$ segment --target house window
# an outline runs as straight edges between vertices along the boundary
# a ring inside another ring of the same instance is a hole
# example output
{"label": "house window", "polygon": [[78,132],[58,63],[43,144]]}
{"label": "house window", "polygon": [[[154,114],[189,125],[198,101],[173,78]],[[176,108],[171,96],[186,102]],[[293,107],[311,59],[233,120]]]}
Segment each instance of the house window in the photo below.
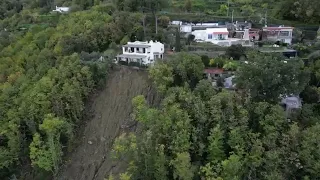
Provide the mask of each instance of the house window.
{"label": "house window", "polygon": [[283,36],[289,36],[289,31],[280,31],[280,34],[278,35]]}
{"label": "house window", "polygon": [[223,39],[223,35],[222,34],[218,34],[218,39],[221,40]]}
{"label": "house window", "polygon": [[143,48],[143,53],[146,53],[146,48]]}
{"label": "house window", "polygon": [[208,34],[208,39],[212,39],[212,34]]}
{"label": "house window", "polygon": [[130,52],[134,52],[134,47],[131,47],[130,50]]}

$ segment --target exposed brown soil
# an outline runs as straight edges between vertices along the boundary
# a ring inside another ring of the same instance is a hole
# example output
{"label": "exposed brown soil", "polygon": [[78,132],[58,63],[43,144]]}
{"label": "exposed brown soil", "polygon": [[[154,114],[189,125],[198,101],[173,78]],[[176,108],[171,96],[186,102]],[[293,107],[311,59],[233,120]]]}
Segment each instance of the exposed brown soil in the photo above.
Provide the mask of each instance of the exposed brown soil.
{"label": "exposed brown soil", "polygon": [[79,143],[78,145],[71,154],[67,156],[68,158],[62,168],[57,179],[62,180],[102,180],[110,174],[110,173],[117,174],[123,170],[125,166],[124,162],[113,160],[110,154],[114,140],[121,132],[129,130],[135,131],[135,123],[132,124],[132,121],[130,117],[132,110],[132,106],[131,102],[134,97],[138,95],[144,95],[146,98],[149,104],[157,104],[159,99],[151,85],[150,80],[148,80],[147,72],[128,68],[129,67],[122,67],[118,70],[115,70],[110,74],[106,84],[106,88],[95,97],[94,97],[92,105],[87,111],[92,111],[93,117],[89,119],[84,127],[79,129],[84,133],[78,138]]}

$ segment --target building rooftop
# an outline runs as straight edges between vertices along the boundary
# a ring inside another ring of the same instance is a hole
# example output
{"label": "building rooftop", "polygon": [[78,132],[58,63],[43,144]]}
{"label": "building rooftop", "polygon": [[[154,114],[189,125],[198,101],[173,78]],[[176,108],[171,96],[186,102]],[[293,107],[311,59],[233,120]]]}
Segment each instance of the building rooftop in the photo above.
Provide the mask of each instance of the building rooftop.
{"label": "building rooftop", "polygon": [[68,7],[60,7],[56,6],[56,9],[52,11],[59,12],[67,12],[71,9]]}
{"label": "building rooftop", "polygon": [[273,30],[280,30],[284,29],[291,30],[295,28],[291,27],[288,27],[281,26],[277,27],[263,27],[263,30],[268,30],[266,31]]}
{"label": "building rooftop", "polygon": [[225,32],[229,33],[230,32],[226,29],[228,28],[207,28],[206,30],[211,32],[215,32],[213,33],[218,32]]}
{"label": "building rooftop", "polygon": [[133,47],[144,48],[151,47],[151,45],[149,44],[143,44],[133,43],[131,44],[127,44],[122,47]]}
{"label": "building rooftop", "polygon": [[225,71],[223,69],[215,68],[208,68],[204,70],[204,73],[211,74],[221,74]]}
{"label": "building rooftop", "polygon": [[290,96],[292,97],[287,97],[283,98],[281,102],[282,104],[286,104],[288,108],[296,109],[301,107],[302,105],[301,100],[300,98],[295,96]]}

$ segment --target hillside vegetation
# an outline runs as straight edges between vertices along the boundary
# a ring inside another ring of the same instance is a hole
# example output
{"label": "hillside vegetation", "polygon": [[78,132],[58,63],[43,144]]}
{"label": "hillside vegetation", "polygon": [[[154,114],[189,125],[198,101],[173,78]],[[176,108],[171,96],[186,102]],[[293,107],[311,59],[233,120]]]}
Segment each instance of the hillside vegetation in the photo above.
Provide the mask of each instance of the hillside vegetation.
{"label": "hillside vegetation", "polygon": [[[179,179],[190,180],[194,179],[225,180],[255,179],[268,180],[301,179],[319,179],[320,128],[319,103],[306,101],[301,110],[297,109],[289,116],[283,107],[279,105],[281,94],[298,94],[307,86],[309,79],[309,67],[305,67],[300,59],[291,60],[288,64],[283,62],[284,57],[274,54],[268,55],[250,52],[247,58],[248,64],[241,62],[236,73],[236,80],[239,91],[232,91],[219,88],[213,88],[211,82],[201,77],[204,67],[199,56],[182,53],[177,54],[167,62],[160,62],[150,69],[150,75],[160,91],[165,96],[160,107],[156,108],[148,106],[143,96],[137,96],[132,102],[134,109],[134,119],[140,123],[143,130],[141,134],[125,133],[117,139],[113,149],[114,158],[128,158],[129,166],[127,170],[119,175],[120,179]],[[316,96],[308,94],[309,97],[319,98],[319,92]],[[111,175],[108,179],[119,178]]]}
{"label": "hillside vegetation", "polygon": [[[176,47],[177,52],[185,49],[178,30],[167,27],[170,20],[168,13],[184,13],[181,15],[222,16],[229,18],[231,13],[249,19],[254,16],[261,16],[261,26],[265,14],[272,18],[309,23],[319,23],[320,0],[286,0],[281,2],[270,0],[236,0],[230,1],[194,0],[38,0],[0,0],[0,174],[0,179],[12,179],[22,176],[25,171],[31,171],[40,179],[52,176],[56,178],[66,155],[74,149],[73,142],[77,139],[75,131],[85,120],[86,104],[97,89],[103,89],[111,68],[114,56],[121,50],[120,46],[130,41],[141,40],[157,40]],[[296,179],[319,179],[319,106],[319,59],[318,44],[312,46],[298,44],[296,48],[301,50],[307,58],[305,67],[300,59],[290,65],[277,64],[273,66],[257,61],[263,67],[241,70],[239,77],[245,91],[240,93],[215,90],[206,81],[202,80],[203,65],[198,55],[180,54],[167,63],[160,63],[150,70],[150,75],[164,97],[161,108],[156,109],[147,106],[144,99],[140,96],[133,100],[134,118],[143,124],[143,130],[141,134],[120,137],[114,149],[116,155],[121,156],[129,152],[130,168],[126,173],[121,174],[121,178],[142,179],[190,179],[194,178],[217,179]],[[278,96],[291,93],[301,94],[305,103],[302,110],[288,122],[282,110],[277,104]],[[283,61],[282,57],[267,56],[260,54],[250,56],[252,61],[260,59]],[[71,7],[70,13],[61,14],[52,12],[56,5]],[[248,96],[247,91],[251,91],[254,96]],[[129,98],[139,94],[135,92]],[[105,173],[105,169],[98,172]]]}
{"label": "hillside vegetation", "polygon": [[[119,43],[125,35],[130,36],[128,29],[134,29],[134,24],[140,20],[138,14],[121,12],[113,16],[103,12],[99,8],[91,10],[78,12],[67,15],[52,15],[53,20],[49,19],[47,25],[43,26],[41,16],[24,11],[0,22],[3,28],[0,33],[1,38],[0,57],[1,64],[0,69],[1,94],[0,99],[1,114],[0,137],[1,141],[0,148],[0,159],[1,179],[19,170],[19,165],[25,165],[30,159],[33,166],[56,174],[62,159],[62,152],[68,149],[62,147],[71,147],[73,139],[73,131],[82,119],[85,101],[96,87],[103,85],[105,81],[111,61],[107,57],[104,62],[98,61],[100,56],[109,56],[111,52],[102,53],[112,44]],[[31,25],[21,29],[17,26],[27,24]],[[101,52],[99,56],[93,55]]]}

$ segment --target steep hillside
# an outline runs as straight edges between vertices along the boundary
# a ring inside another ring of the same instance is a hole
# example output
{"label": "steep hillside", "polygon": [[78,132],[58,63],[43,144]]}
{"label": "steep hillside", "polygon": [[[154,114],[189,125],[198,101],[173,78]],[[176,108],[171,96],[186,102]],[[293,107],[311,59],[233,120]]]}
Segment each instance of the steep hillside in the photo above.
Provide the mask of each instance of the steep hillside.
{"label": "steep hillside", "polygon": [[135,131],[136,124],[130,120],[130,115],[132,111],[132,107],[131,102],[132,98],[138,95],[144,95],[150,104],[157,104],[158,99],[156,94],[151,85],[146,72],[136,70],[125,67],[121,67],[121,68],[111,73],[105,89],[94,98],[92,105],[88,111],[92,111],[93,117],[87,121],[87,123],[83,129],[83,133],[82,137],[79,137],[79,144],[71,154],[64,166],[61,167],[62,171],[59,179],[68,180],[99,180],[104,179],[105,175],[111,172],[116,173],[121,168],[122,164],[113,161],[110,156],[110,151],[114,140],[121,132],[129,130]]}

